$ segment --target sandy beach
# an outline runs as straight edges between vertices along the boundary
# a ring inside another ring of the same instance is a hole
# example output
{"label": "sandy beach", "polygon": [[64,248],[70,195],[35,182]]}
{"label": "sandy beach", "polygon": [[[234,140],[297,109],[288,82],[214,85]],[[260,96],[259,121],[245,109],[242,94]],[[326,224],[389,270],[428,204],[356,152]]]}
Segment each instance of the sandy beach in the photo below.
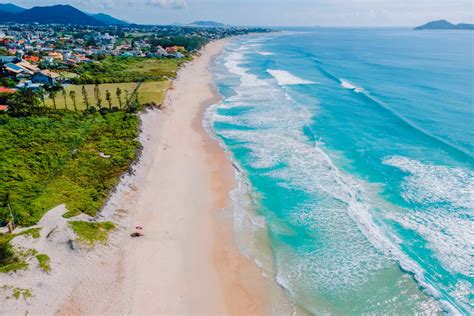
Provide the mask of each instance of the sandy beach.
{"label": "sandy beach", "polygon": [[[221,148],[207,134],[202,126],[202,114],[207,106],[217,101],[218,97],[212,87],[212,76],[208,69],[210,62],[223,48],[225,41],[218,41],[210,44],[203,50],[201,56],[183,68],[168,95],[162,113],[144,114],[142,129],[146,139],[143,156],[137,169],[134,183],[130,185],[130,192],[122,192],[128,199],[129,228],[113,257],[102,260],[96,275],[78,282],[58,310],[59,314],[91,313],[112,314],[206,314],[260,315],[267,313],[268,297],[266,281],[253,261],[241,255],[235,244],[232,225],[232,207],[228,192],[235,186],[232,167]],[[136,224],[143,226],[145,236],[133,239],[128,235]]]}

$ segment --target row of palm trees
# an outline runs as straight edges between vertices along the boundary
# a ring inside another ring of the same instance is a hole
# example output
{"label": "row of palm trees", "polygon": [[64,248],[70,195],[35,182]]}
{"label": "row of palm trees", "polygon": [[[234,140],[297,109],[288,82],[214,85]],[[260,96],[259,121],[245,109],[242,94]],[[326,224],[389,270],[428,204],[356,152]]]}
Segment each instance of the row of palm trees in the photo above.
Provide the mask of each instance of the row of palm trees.
{"label": "row of palm trees", "polygon": [[[99,109],[103,108],[103,100],[102,95],[100,88],[97,83],[94,87],[94,98],[92,104],[87,90],[85,86],[82,86],[81,92],[83,101],[83,103],[86,107],[86,112],[93,106]],[[134,91],[132,96],[133,100],[130,97],[128,90],[123,90],[119,87],[117,87],[115,92],[116,98],[118,101],[118,109],[123,110],[125,104],[125,108],[129,107],[131,102],[135,102],[138,103],[138,92]],[[68,92],[64,88],[60,92],[63,98],[64,102],[64,107],[67,112],[68,108],[68,96],[71,101],[75,112],[79,111],[78,110],[77,103],[77,95],[76,91],[72,90]],[[113,109],[112,94],[109,90],[105,90],[105,101],[107,102],[109,110]],[[57,103],[58,91],[51,91],[48,96],[51,101],[53,105],[54,109],[57,109]],[[46,92],[42,91],[38,94],[44,106],[46,107],[45,93]],[[122,96],[125,96],[125,103],[122,97]]]}

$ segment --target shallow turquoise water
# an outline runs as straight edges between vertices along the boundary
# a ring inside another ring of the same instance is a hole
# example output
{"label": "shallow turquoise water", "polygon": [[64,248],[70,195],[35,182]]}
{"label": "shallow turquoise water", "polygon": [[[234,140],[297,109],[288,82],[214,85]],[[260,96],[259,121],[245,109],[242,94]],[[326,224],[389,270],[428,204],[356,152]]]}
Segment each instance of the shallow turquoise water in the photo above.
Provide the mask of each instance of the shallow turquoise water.
{"label": "shallow turquoise water", "polygon": [[473,312],[473,282],[474,226],[473,221],[474,157],[474,69],[472,32],[419,32],[403,29],[305,29],[277,34],[239,38],[230,43],[215,64],[215,81],[224,99],[208,112],[212,129],[221,139],[250,183],[258,214],[265,219],[277,272],[275,278],[287,291],[296,304],[313,313],[432,313],[440,310],[468,314]]}

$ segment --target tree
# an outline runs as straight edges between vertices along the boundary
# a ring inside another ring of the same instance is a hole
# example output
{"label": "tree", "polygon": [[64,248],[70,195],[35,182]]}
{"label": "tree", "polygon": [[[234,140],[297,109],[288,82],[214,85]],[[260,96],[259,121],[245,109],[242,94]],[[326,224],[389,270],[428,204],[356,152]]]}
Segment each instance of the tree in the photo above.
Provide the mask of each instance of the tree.
{"label": "tree", "polygon": [[106,99],[109,105],[109,109],[113,108],[112,107],[112,105],[111,94],[109,90],[106,90]]}
{"label": "tree", "polygon": [[39,99],[34,92],[29,89],[21,90],[17,92],[8,97],[7,103],[9,107],[9,113],[15,116],[22,116],[29,115],[33,111],[37,109],[40,103]]}
{"label": "tree", "polygon": [[51,91],[49,94],[49,98],[52,100],[54,109],[57,109],[56,100],[56,93],[58,92],[54,91]]}
{"label": "tree", "polygon": [[94,95],[97,103],[97,107],[100,109],[101,108],[102,100],[101,95],[100,88],[98,84],[97,83],[94,87]]}
{"label": "tree", "polygon": [[73,90],[72,89],[69,93],[69,95],[72,101],[75,113],[76,112],[77,112],[76,96],[76,92]]}
{"label": "tree", "polygon": [[65,90],[65,89],[62,90],[62,94],[64,101],[65,111],[67,111],[68,110],[67,105],[67,94]]}
{"label": "tree", "polygon": [[90,105],[89,102],[87,90],[83,84],[82,88],[82,92],[84,103],[86,106],[86,110],[89,110]]}
{"label": "tree", "polygon": [[38,93],[39,97],[43,105],[43,107],[46,107],[45,98],[44,96],[45,92],[42,88],[38,91]]}
{"label": "tree", "polygon": [[116,95],[118,100],[120,109],[122,109],[122,101],[121,97],[122,91],[118,86],[116,90]]}
{"label": "tree", "polygon": [[135,93],[135,102],[137,107],[138,107],[140,103],[139,102],[139,93],[137,90]]}
{"label": "tree", "polygon": [[126,102],[126,107],[129,107],[129,101],[130,103],[129,96],[129,91],[127,90],[125,90],[125,96],[126,100],[125,98]]}

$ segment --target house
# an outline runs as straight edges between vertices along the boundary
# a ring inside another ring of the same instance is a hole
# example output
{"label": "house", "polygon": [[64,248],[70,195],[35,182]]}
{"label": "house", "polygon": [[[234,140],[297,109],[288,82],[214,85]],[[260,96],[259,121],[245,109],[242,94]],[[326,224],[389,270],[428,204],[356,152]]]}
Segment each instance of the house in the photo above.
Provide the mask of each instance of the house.
{"label": "house", "polygon": [[0,93],[7,93],[12,94],[16,92],[16,90],[14,89],[4,87],[0,87]]}
{"label": "house", "polygon": [[53,59],[61,61],[62,59],[63,61],[63,55],[61,53],[57,52],[50,52],[49,54],[48,52],[48,57],[52,57]]}
{"label": "house", "polygon": [[18,77],[30,76],[33,75],[34,72],[29,69],[22,66],[21,63],[7,63],[9,64],[5,64],[4,67],[10,70],[18,73],[17,76]]}
{"label": "house", "polygon": [[31,64],[27,61],[23,61],[16,64],[16,65],[22,68],[27,70],[27,71],[31,72],[31,75],[36,72],[40,71],[39,67],[35,65]]}
{"label": "house", "polygon": [[0,77],[3,78],[16,78],[21,76],[24,71],[24,69],[12,63],[8,63],[0,67]]}
{"label": "house", "polygon": [[26,56],[25,55],[24,60],[31,63],[39,63],[40,59],[38,56]]}
{"label": "house", "polygon": [[34,91],[37,90],[38,90],[44,85],[41,83],[32,83],[31,79],[30,81],[26,81],[22,82],[17,85],[16,84],[16,88],[21,89],[30,89]]}
{"label": "house", "polygon": [[0,63],[6,64],[7,63],[11,63],[16,61],[19,59],[15,56],[11,56],[5,55],[4,56],[0,56]]}
{"label": "house", "polygon": [[32,76],[32,82],[35,83],[39,83],[53,86],[56,85],[60,75],[49,70],[42,70]]}
{"label": "house", "polygon": [[160,56],[158,57],[168,56],[168,54],[165,49],[164,49],[160,46],[158,46],[157,50],[156,55]]}
{"label": "house", "polygon": [[178,48],[175,46],[171,47],[167,47],[166,49],[166,52],[169,54],[176,54],[178,52]]}

